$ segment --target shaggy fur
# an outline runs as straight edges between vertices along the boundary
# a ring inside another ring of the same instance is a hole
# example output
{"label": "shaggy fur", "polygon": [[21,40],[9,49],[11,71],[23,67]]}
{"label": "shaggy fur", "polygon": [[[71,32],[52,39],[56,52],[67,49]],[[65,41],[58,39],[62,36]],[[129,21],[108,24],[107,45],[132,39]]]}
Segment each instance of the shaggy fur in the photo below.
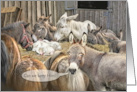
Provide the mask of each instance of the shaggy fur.
{"label": "shaggy fur", "polygon": [[[26,29],[26,34],[30,42],[32,42],[32,40],[31,36],[32,32],[30,31],[28,27],[29,26],[29,22],[28,24],[22,21],[18,21],[20,22],[16,22],[12,24],[6,26],[1,29],[1,32],[9,35],[15,39],[17,43],[18,43],[23,47],[24,47],[28,44],[27,40],[24,40],[22,43],[21,40],[23,37],[23,27],[24,25],[25,31]],[[30,50],[32,49],[32,45],[31,45],[27,48],[25,49]],[[23,25],[22,27],[22,23]]]}
{"label": "shaggy fur", "polygon": [[50,23],[49,22],[49,18],[52,16],[50,15],[47,17],[43,16],[39,17],[39,18],[37,22],[34,26],[33,32],[35,33],[32,35],[35,35],[35,37],[33,37],[34,41],[40,40],[38,39],[43,39],[41,40],[45,39],[51,41],[51,40],[55,40],[53,34],[54,36],[55,30],[56,32],[56,27],[54,26]]}
{"label": "shaggy fur", "polygon": [[[69,55],[69,63],[73,63],[73,62],[77,63],[77,64],[81,70],[83,70],[88,76],[92,82],[94,87],[96,91],[116,90],[126,90],[126,57],[124,55],[113,53],[106,53],[100,52],[86,46],[84,42],[86,42],[85,40],[83,43],[83,39],[81,43],[82,44],[77,43],[72,45],[69,49],[68,51]],[[85,37],[84,35],[83,37]]]}
{"label": "shaggy fur", "polygon": [[77,18],[78,14],[70,16],[67,16],[67,13],[64,13],[60,18],[58,22],[57,23],[57,31],[56,31],[54,36],[57,41],[58,41],[68,38],[71,31],[72,31],[74,35],[77,39],[81,40],[82,35],[84,32],[88,34],[88,30],[92,30],[97,28],[96,27],[95,24],[90,21],[87,20],[83,22],[73,20]]}
{"label": "shaggy fur", "polygon": [[123,36],[121,32],[120,34],[121,34],[120,39],[119,39],[115,36],[114,37],[106,34],[107,33],[102,33],[102,35],[109,43],[110,41],[110,45],[109,48],[110,46],[110,51],[113,52],[117,53],[126,54],[126,41],[119,40],[121,39],[122,39]]}
{"label": "shaggy fur", "polygon": [[[88,77],[80,70],[78,70],[78,72],[74,75],[73,76],[70,72],[68,75],[62,76],[56,80],[55,81],[51,81],[49,84],[50,90],[63,91],[86,91],[89,83]],[[68,61],[67,56],[62,53],[59,53],[59,51],[57,56],[56,52],[53,58],[52,57],[47,61],[46,62],[52,62],[50,70],[52,70],[56,71],[60,73],[64,73],[69,72],[68,69],[69,65]],[[50,63],[46,63],[48,64]]]}
{"label": "shaggy fur", "polygon": [[47,83],[34,82],[28,81],[24,79],[23,79],[21,75],[26,71],[31,70],[46,69],[46,68],[42,62],[35,59],[31,59],[28,57],[21,58],[21,57],[18,46],[15,40],[11,37],[6,34],[1,34],[2,46],[1,51],[2,49],[3,54],[2,55],[2,61],[1,61],[3,66],[1,67],[2,71],[1,70],[2,80],[2,90],[12,90],[16,91],[14,90],[23,91],[33,91],[46,90]]}

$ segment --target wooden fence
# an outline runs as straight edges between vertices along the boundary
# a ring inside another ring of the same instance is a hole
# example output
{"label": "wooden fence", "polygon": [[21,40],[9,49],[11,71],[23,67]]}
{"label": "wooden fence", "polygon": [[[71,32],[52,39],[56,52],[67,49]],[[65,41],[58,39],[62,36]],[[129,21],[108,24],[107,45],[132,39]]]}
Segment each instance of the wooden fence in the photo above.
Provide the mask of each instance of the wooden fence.
{"label": "wooden fence", "polygon": [[77,12],[79,15],[77,20],[83,21],[86,20],[90,20],[94,23],[99,26],[102,26],[104,30],[105,29],[107,29],[105,28],[113,30],[117,35],[119,35],[119,31],[122,29],[124,32],[124,38],[122,39],[126,40],[126,36],[125,38],[126,34],[126,1],[111,1],[109,2],[108,3],[108,9],[105,10],[101,9],[77,9]]}
{"label": "wooden fence", "polygon": [[[47,16],[50,14],[52,14],[52,17],[50,18],[50,22],[52,22],[55,26],[58,20],[64,12],[67,12],[69,16],[70,15],[77,13],[79,14],[78,18],[76,19],[79,21],[90,20],[98,26],[103,26],[104,29],[108,28],[112,30],[117,34],[118,34],[121,29],[124,30],[124,35],[127,35],[126,34],[126,1],[108,1],[108,9],[104,10],[105,9],[81,9],[77,8],[77,1],[70,1],[70,2],[66,4],[67,1],[2,1],[1,3],[1,7],[5,7],[16,6],[23,9],[21,16],[21,20],[24,20],[31,23],[31,27],[32,29],[37,20],[39,16],[41,16],[43,13],[46,17]],[[70,4],[67,6],[72,6],[69,8],[74,8],[74,11],[73,9],[67,10],[66,7],[67,4]],[[126,37],[124,36],[124,40],[126,40]]]}
{"label": "wooden fence", "polygon": [[47,15],[52,14],[52,18],[51,16],[50,21],[51,22],[55,25],[57,22],[57,21],[60,17],[65,11],[65,9],[63,5],[64,5],[64,1],[2,1],[1,3],[1,7],[8,7],[15,6],[21,8],[22,8],[21,20],[23,20],[31,23],[31,28],[33,27],[39,17],[43,14],[46,16],[49,16]]}

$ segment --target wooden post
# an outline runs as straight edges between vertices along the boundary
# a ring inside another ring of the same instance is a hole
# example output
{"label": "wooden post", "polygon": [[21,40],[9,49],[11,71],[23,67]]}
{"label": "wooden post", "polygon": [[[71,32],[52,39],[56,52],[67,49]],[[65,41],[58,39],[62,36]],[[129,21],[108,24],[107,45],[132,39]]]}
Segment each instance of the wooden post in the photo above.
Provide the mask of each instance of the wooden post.
{"label": "wooden post", "polygon": [[45,5],[45,1],[42,1],[42,15],[43,13],[45,17],[46,16],[46,12],[45,14],[46,10],[45,7],[46,9]]}
{"label": "wooden post", "polygon": [[7,14],[6,12],[4,22],[4,27],[6,25],[7,19]]}
{"label": "wooden post", "polygon": [[20,8],[20,2],[22,1],[15,1],[15,6]]}
{"label": "wooden post", "polygon": [[[37,18],[39,18],[41,15],[41,10],[40,5],[41,7],[40,2],[41,1],[37,1]],[[39,19],[37,19],[37,20],[38,20]]]}
{"label": "wooden post", "polygon": [[57,15],[56,8],[56,1],[54,1],[54,24],[55,26],[57,21],[55,20],[57,19],[56,16]]}
{"label": "wooden post", "polygon": [[10,23],[14,22],[12,21],[12,17],[13,13],[11,11],[10,16]]}
{"label": "wooden post", "polygon": [[13,1],[9,1],[9,7],[14,6],[12,5]]}
{"label": "wooden post", "polygon": [[[51,1],[49,1],[49,14],[51,14],[52,13],[51,8]],[[52,17],[50,17],[50,22],[52,22]]]}
{"label": "wooden post", "polygon": [[1,8],[5,7],[5,4],[4,3],[6,2],[2,1],[1,2]]}
{"label": "wooden post", "polygon": [[36,16],[36,1],[32,1],[32,21],[33,27],[36,22],[37,17]]}
{"label": "wooden post", "polygon": [[9,5],[8,6],[9,2],[10,1],[5,1],[5,7],[8,7]]}
{"label": "wooden post", "polygon": [[[6,12],[4,22],[4,27],[6,25],[8,17],[8,14]],[[9,5],[8,6],[9,2],[7,1],[5,1],[5,7],[8,7]]]}
{"label": "wooden post", "polygon": [[32,19],[31,14],[31,9],[32,11],[31,6],[31,1],[28,1],[28,21],[30,24],[30,29],[32,28],[32,24],[31,17]]}
{"label": "wooden post", "polygon": [[21,7],[23,10],[21,16],[21,20],[27,21],[27,13],[26,15],[27,9],[26,11],[27,8],[26,1],[21,1]]}

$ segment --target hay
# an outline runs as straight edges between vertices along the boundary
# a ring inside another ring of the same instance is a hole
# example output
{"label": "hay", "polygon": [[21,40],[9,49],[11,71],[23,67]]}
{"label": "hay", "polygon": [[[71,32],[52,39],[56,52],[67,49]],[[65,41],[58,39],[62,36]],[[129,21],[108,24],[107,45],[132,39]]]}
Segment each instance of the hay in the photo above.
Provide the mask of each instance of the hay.
{"label": "hay", "polygon": [[[21,49],[23,48],[19,45],[19,47],[21,54],[22,57],[26,57],[25,56],[40,60],[40,61],[45,62],[43,61],[49,60],[47,59],[51,56],[48,56],[40,55],[33,51],[26,51],[25,49]],[[109,52],[109,48],[108,45],[98,45],[100,44],[93,45],[89,43],[87,43],[87,47],[88,46],[92,48],[100,51]],[[61,51],[65,53],[66,53],[71,45],[69,42],[64,42],[60,43],[60,44],[62,48],[62,50]]]}
{"label": "hay", "polygon": [[[47,59],[51,56],[48,56],[40,55],[33,51],[26,51],[26,49],[23,49],[19,44],[20,53],[21,51],[21,56],[23,57],[27,56],[25,57],[30,57],[36,59],[37,59],[43,62],[47,60],[49,60]],[[66,53],[70,45],[70,43],[68,42],[62,42],[64,43],[60,43],[60,44],[62,48],[62,50],[61,51],[65,53]]]}
{"label": "hay", "polygon": [[109,45],[108,44],[104,45],[97,44],[93,45],[89,43],[87,43],[87,46],[92,48],[98,50],[98,51],[109,52]]}

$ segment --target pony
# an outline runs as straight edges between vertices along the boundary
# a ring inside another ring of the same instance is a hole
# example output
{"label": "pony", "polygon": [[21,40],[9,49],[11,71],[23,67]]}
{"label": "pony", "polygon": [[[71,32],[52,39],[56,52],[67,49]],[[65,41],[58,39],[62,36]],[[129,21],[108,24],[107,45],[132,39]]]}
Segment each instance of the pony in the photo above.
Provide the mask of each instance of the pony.
{"label": "pony", "polygon": [[33,42],[31,37],[32,33],[29,29],[28,27],[29,25],[30,24],[23,21],[18,21],[20,22],[16,22],[12,24],[10,24],[2,28],[1,31],[3,33],[5,33],[9,35],[15,39],[17,43],[19,43],[22,47],[23,48],[24,48],[29,51],[32,50],[33,46],[32,48]]}
{"label": "pony", "polygon": [[[69,73],[68,70],[69,65],[68,60],[68,56],[62,52],[59,51],[55,53],[46,61],[45,62],[45,66],[50,70],[55,71],[59,73],[67,73],[68,71],[68,74],[69,75],[62,76],[60,77],[56,80],[49,82],[49,85],[48,86],[50,90],[55,91],[86,91],[89,85],[89,79],[87,75],[79,69],[73,76],[70,72]],[[90,89],[93,87],[89,86],[91,87]]]}
{"label": "pony", "polygon": [[49,19],[51,15],[51,14],[47,17],[43,16],[39,17],[39,18],[35,25],[34,26],[33,32],[34,34],[32,36],[34,42],[35,42],[40,39],[43,39],[41,40],[45,39],[51,41],[51,40],[55,40],[53,34],[54,36],[55,30],[56,32],[56,27],[52,25],[54,24],[49,23]]}
{"label": "pony", "polygon": [[10,90],[27,91],[34,91],[45,90],[47,89],[47,85],[46,81],[45,83],[38,82],[34,82],[23,79],[21,75],[25,72],[30,70],[34,70],[45,69],[46,71],[46,68],[44,64],[40,61],[35,59],[29,58],[31,57],[24,57],[22,58],[20,54],[18,46],[15,40],[10,36],[4,33],[2,33],[1,36],[1,52],[2,50],[1,59],[2,57],[1,62],[2,66],[1,67],[1,73],[2,87],[1,85],[2,90]]}
{"label": "pony", "polygon": [[67,16],[67,12],[65,12],[60,18],[58,21],[56,27],[57,25],[57,30],[54,35],[54,38],[58,41],[60,41],[69,37],[70,32],[72,31],[75,37],[80,40],[84,31],[86,33],[88,34],[88,31],[95,30],[97,29],[96,25],[90,21],[88,20],[87,20],[83,22],[73,20],[76,19],[78,15],[78,14],[73,15],[71,16]]}
{"label": "pony", "polygon": [[81,41],[78,43],[74,43],[73,38],[74,37],[71,37],[70,42],[73,43],[70,47],[67,53],[68,53],[69,68],[69,72],[70,70],[71,74],[75,74],[75,71],[76,73],[78,69],[80,69],[85,72],[88,76],[94,87],[96,91],[116,90],[126,90],[126,57],[120,54],[115,53],[111,53],[101,52],[93,49],[86,46],[87,40],[87,36],[84,32]]}

